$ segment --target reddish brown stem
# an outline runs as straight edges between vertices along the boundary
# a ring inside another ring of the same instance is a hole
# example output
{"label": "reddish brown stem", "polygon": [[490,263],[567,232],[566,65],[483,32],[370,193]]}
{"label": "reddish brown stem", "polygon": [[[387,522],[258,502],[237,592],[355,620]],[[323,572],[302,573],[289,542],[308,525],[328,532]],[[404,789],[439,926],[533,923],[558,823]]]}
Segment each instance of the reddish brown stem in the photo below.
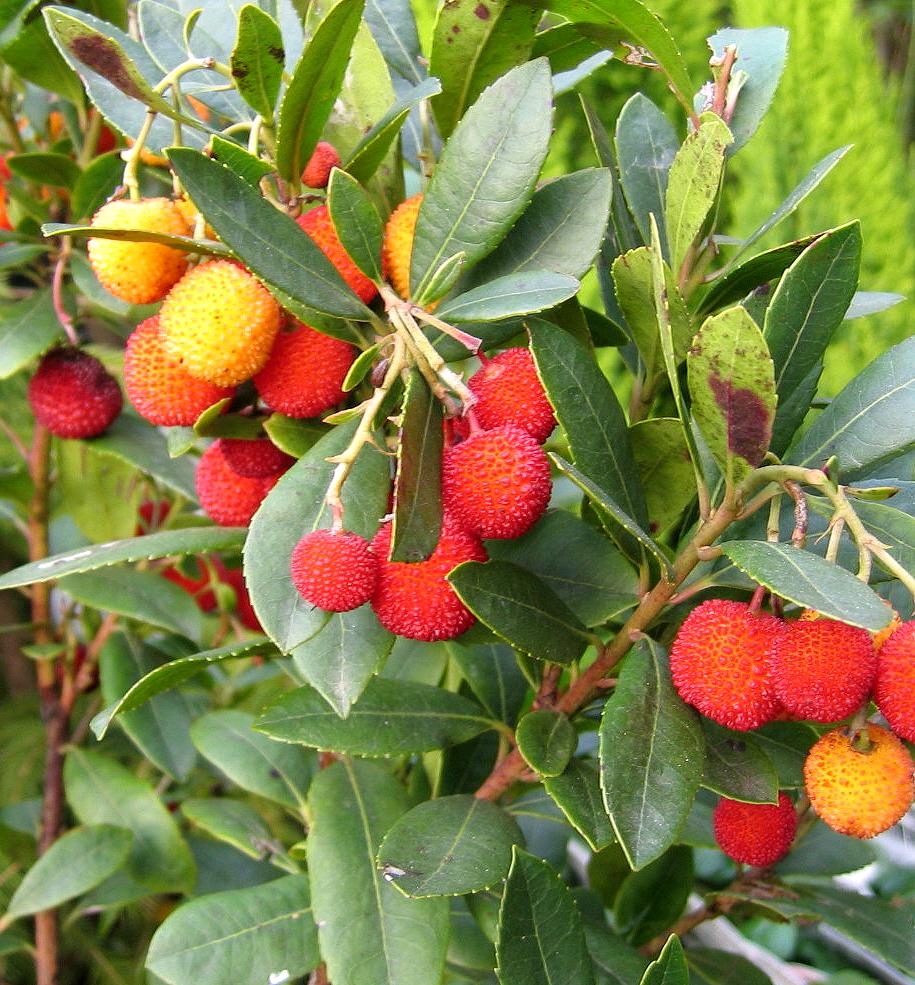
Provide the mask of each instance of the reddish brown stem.
{"label": "reddish brown stem", "polygon": [[63,237],[59,254],[55,265],[52,283],[52,297],[54,309],[58,319],[67,336],[70,343],[75,346],[80,343],[72,320],[63,303],[63,279],[71,252],[72,246],[70,237]]}
{"label": "reddish brown stem", "polygon": [[725,110],[727,103],[727,93],[732,71],[737,55],[736,46],[728,45],[724,51],[715,85],[714,96],[711,111],[725,119]]}

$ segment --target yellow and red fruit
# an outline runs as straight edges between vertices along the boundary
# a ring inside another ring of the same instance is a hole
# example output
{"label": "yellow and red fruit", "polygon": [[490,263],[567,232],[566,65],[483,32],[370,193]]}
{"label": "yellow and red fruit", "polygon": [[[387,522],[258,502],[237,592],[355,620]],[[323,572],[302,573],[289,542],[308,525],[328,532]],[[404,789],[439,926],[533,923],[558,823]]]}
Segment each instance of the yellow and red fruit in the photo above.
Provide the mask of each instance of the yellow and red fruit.
{"label": "yellow and red fruit", "polygon": [[410,296],[410,269],[415,228],[419,210],[423,199],[422,192],[404,201],[391,213],[385,228],[382,255],[382,275],[389,281],[400,296],[405,299]]}
{"label": "yellow and red fruit", "polygon": [[372,542],[372,549],[379,561],[377,584],[371,600],[373,609],[380,622],[391,632],[407,638],[430,642],[455,638],[471,627],[476,619],[463,604],[445,577],[458,565],[466,561],[485,561],[487,557],[484,547],[475,535],[466,531],[455,519],[446,513],[443,519],[439,542],[432,554],[424,561],[412,563],[390,561],[391,522],[382,525]]}
{"label": "yellow and red fruit", "polygon": [[915,742],[915,620],[900,624],[879,650],[875,692],[875,700],[881,712],[896,735],[909,741]]}
{"label": "yellow and red fruit", "polygon": [[202,455],[196,471],[195,484],[199,501],[206,514],[220,526],[247,526],[260,504],[279,479],[282,472],[263,478],[242,476],[232,469],[223,455],[221,440],[216,440]]}
{"label": "yellow and red fruit", "polygon": [[267,438],[243,439],[224,438],[221,442],[222,453],[230,467],[239,474],[248,477],[262,478],[284,472],[296,461],[276,446]]}
{"label": "yellow and red fruit", "polygon": [[100,361],[85,351],[69,347],[61,347],[51,351],[44,356],[28,386],[28,399],[36,420],[57,437],[68,439],[83,439],[93,437],[103,432],[117,417],[122,407],[122,395],[116,380],[109,374]]}
{"label": "yellow and red fruit", "polygon": [[[187,255],[182,251],[159,243],[123,241],[90,237],[87,246],[90,263],[99,281],[109,293],[129,303],[141,304],[159,301],[182,278],[187,268]],[[91,222],[93,226],[130,230],[131,229],[185,236],[189,236],[192,230],[176,204],[167,198],[153,198],[139,201],[120,200],[107,203],[96,212]]]}
{"label": "yellow and red fruit", "polygon": [[785,624],[783,632],[773,639],[769,652],[769,672],[776,695],[786,710],[805,719],[820,722],[839,721],[857,710],[870,694],[876,672],[876,656],[872,639],[867,631],[832,619],[819,618],[800,620]]}
{"label": "yellow and red fruit", "polygon": [[253,382],[261,398],[270,409],[294,418],[306,418],[319,416],[344,399],[342,384],[356,356],[356,350],[350,345],[338,339],[326,335],[300,322],[296,322],[293,331],[280,333],[276,339],[268,361],[264,367],[254,378]]}
{"label": "yellow and red fruit", "polygon": [[694,609],[680,627],[670,651],[670,664],[674,686],[682,698],[705,716],[726,727],[743,731],[753,729],[773,719],[781,710],[768,674],[767,647],[781,631],[782,623],[770,614],[752,611],[746,603],[721,599],[713,599],[704,602]]}
{"label": "yellow and red fruit", "polygon": [[784,793],[779,793],[778,805],[744,803],[725,798],[720,799],[713,813],[713,828],[716,841],[721,849],[734,861],[754,866],[767,867],[778,861],[788,852],[797,830],[797,817],[791,799]]}
{"label": "yellow and red fruit", "polygon": [[352,532],[318,530],[307,534],[296,544],[291,557],[291,571],[293,584],[304,599],[324,610],[335,612],[350,611],[368,602],[374,593],[378,576],[378,560],[365,539]]}
{"label": "yellow and red fruit", "polygon": [[168,351],[191,376],[224,387],[233,386],[251,378],[266,364],[282,320],[281,309],[269,292],[244,268],[232,261],[218,260],[202,264],[189,271],[168,294],[160,311],[160,328]]}
{"label": "yellow and red fruit", "polygon": [[141,322],[127,340],[124,362],[124,379],[128,397],[135,408],[145,419],[158,426],[192,426],[202,412],[215,403],[234,394],[234,388],[222,388],[190,376],[167,351],[160,331],[158,315]]}
{"label": "yellow and red fruit", "polygon": [[319,206],[300,216],[296,221],[334,265],[342,278],[360,299],[367,304],[377,295],[377,288],[373,281],[361,272],[345,250],[338,236],[326,206]]}
{"label": "yellow and red fruit", "polygon": [[327,187],[331,170],[340,165],[341,161],[340,155],[332,144],[326,141],[319,141],[314,150],[301,176],[302,183],[308,187],[318,189]]}
{"label": "yellow and red fruit", "polygon": [[445,451],[442,467],[442,498],[446,508],[468,529],[484,538],[508,539],[517,537],[529,530],[546,509],[552,491],[549,462],[535,438],[517,426],[509,424],[485,431],[478,431],[459,444]]}
{"label": "yellow and red fruit", "polygon": [[838,728],[821,737],[809,752],[804,768],[805,788],[814,810],[825,823],[839,833],[863,839],[871,838],[897,823],[909,809],[913,800],[913,764],[911,756],[899,739],[890,732],[869,722],[866,727],[868,747],[861,751],[855,748],[847,728]]}
{"label": "yellow and red fruit", "polygon": [[505,350],[486,362],[468,381],[468,386],[478,399],[473,409],[480,427],[490,429],[507,424],[513,424],[526,430],[540,443],[546,440],[556,425],[556,419],[536,371],[532,355],[528,348],[517,347]]}

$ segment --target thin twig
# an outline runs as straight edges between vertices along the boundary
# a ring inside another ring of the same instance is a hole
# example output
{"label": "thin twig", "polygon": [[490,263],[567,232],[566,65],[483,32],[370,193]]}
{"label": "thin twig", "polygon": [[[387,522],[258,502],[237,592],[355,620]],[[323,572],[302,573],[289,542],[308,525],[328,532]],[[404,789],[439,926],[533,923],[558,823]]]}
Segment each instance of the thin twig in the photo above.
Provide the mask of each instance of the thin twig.
{"label": "thin twig", "polygon": [[54,270],[52,284],[52,297],[55,313],[71,345],[78,346],[79,340],[72,319],[67,311],[63,302],[63,278],[68,264],[72,249],[72,238],[64,235],[61,239],[61,244]]}

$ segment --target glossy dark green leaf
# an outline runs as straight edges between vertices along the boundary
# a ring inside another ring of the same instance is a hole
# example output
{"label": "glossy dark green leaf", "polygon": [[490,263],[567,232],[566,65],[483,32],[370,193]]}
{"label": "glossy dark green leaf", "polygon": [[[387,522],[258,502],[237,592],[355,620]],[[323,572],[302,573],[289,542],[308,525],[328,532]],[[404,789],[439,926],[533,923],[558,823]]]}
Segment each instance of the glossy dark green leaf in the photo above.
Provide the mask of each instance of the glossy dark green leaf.
{"label": "glossy dark green leaf", "polygon": [[881,355],[850,382],[785,454],[784,459],[793,464],[820,467],[834,454],[838,459],[838,468],[832,474],[846,482],[864,476],[881,464],[899,456],[915,444],[915,335]]}
{"label": "glossy dark green leaf", "polygon": [[684,909],[693,886],[692,849],[678,844],[671,848],[662,856],[640,870],[631,873],[624,879],[616,896],[614,907],[614,924],[631,944],[638,946],[646,943],[673,925]]}
{"label": "glossy dark green leaf", "polygon": [[189,985],[193,983],[230,981],[237,985],[261,985],[281,969],[291,977],[304,976],[320,962],[307,875],[290,875],[256,887],[212,893],[185,903],[168,916],[153,936],[146,959],[146,967],[162,980],[173,985]]}
{"label": "glossy dark green leaf", "polygon": [[607,346],[615,347],[624,345],[628,342],[629,338],[621,325],[604,315],[590,308],[582,307],[583,311],[594,345],[598,347]]}
{"label": "glossy dark green leaf", "polygon": [[755,742],[755,735],[728,730],[704,718],[702,724],[705,735],[706,757],[705,768],[702,785],[725,797],[743,802],[774,804],[778,801],[779,779],[775,767],[765,751]]}
{"label": "glossy dark green leaf", "polygon": [[585,926],[585,933],[588,949],[596,969],[603,977],[600,981],[609,985],[632,985],[639,982],[649,962],[635,949],[630,946],[619,936],[603,926],[588,922]]}
{"label": "glossy dark green leaf", "polygon": [[786,857],[776,864],[773,870],[781,876],[832,876],[855,871],[875,862],[878,855],[870,843],[835,832],[822,822],[816,822],[803,836]]}
{"label": "glossy dark green leaf", "polygon": [[273,120],[273,113],[280,87],[285,57],[281,32],[275,20],[268,14],[253,4],[247,3],[238,12],[238,31],[234,48],[231,55],[230,66],[238,91],[251,108],[269,123]]}
{"label": "glossy dark green leaf", "polygon": [[595,985],[593,967],[587,951],[581,920],[574,899],[558,874],[544,861],[515,847],[499,916],[499,930],[496,948],[498,962],[497,975],[500,985]]}
{"label": "glossy dark green leaf", "polygon": [[528,690],[528,683],[518,667],[514,651],[503,643],[489,643],[470,645],[450,643],[448,650],[474,694],[489,714],[498,720],[510,725],[514,724]]}
{"label": "glossy dark green leaf", "polygon": [[804,786],[803,767],[807,755],[817,737],[815,731],[806,723],[782,722],[771,722],[753,731],[753,740],[762,748],[776,768],[780,789],[798,788]]}
{"label": "glossy dark green leaf", "polygon": [[689,969],[682,946],[679,939],[676,935],[671,935],[657,959],[647,968],[641,980],[640,985],[689,985],[690,980]]}
{"label": "glossy dark green leaf", "polygon": [[448,579],[463,602],[480,621],[511,646],[539,659],[566,664],[578,658],[591,639],[586,628],[569,608],[535,575],[524,569],[505,561],[492,560],[484,563],[471,561],[460,565],[448,575]]}
{"label": "glossy dark green leaf", "polygon": [[311,688],[303,687],[289,693],[263,712],[256,724],[258,731],[286,743],[295,743],[364,756],[387,756],[423,752],[465,741],[492,725],[474,702],[446,690],[419,683],[374,678],[365,689],[358,702],[351,707],[347,718],[343,719]]}
{"label": "glossy dark green leaf", "polygon": [[684,953],[689,968],[691,985],[772,985],[771,979],[758,967],[745,957],[731,952],[692,947]]}
{"label": "glossy dark green leaf", "polygon": [[441,262],[459,252],[465,252],[467,269],[493,250],[525,208],[531,196],[546,153],[552,120],[549,64],[543,59],[515,67],[487,89],[467,112],[446,145],[427,188],[417,219],[411,262],[411,295],[420,297]]}
{"label": "glossy dark green leaf", "polygon": [[587,760],[573,758],[561,775],[544,778],[544,788],[564,813],[569,822],[582,836],[594,852],[599,851],[615,841],[613,829],[603,803],[597,766]]}
{"label": "glossy dark green leaf", "polygon": [[575,295],[580,287],[579,281],[573,277],[544,269],[535,269],[506,275],[472,289],[445,302],[438,311],[438,315],[449,322],[492,321],[529,314],[550,308]]}
{"label": "glossy dark green leaf", "polygon": [[496,805],[469,795],[456,795],[423,802],[400,817],[385,835],[377,856],[383,877],[405,895],[413,898],[459,895],[486,889],[503,879],[508,872],[512,858],[512,847],[523,842],[521,831],[513,818]]}
{"label": "glossy dark green leaf", "polygon": [[441,468],[443,443],[442,404],[432,393],[421,373],[415,367],[411,372],[404,398],[395,484],[391,560],[399,562],[417,562],[425,560],[435,549],[439,540],[442,520],[441,489]]}
{"label": "glossy dark green leaf", "polygon": [[208,799],[187,799],[181,803],[181,812],[192,824],[218,840],[226,842],[252,858],[261,859],[266,855],[271,841],[269,828],[256,810],[246,802],[225,797]]}
{"label": "glossy dark green leaf", "polygon": [[195,721],[191,729],[191,738],[199,753],[241,788],[293,809],[302,809],[315,767],[314,756],[302,749],[291,748],[254,731],[255,717],[237,709],[225,709],[206,714]]}
{"label": "glossy dark green leaf", "polygon": [[279,106],[276,161],[280,177],[297,182],[321,135],[342,85],[351,50],[362,15],[365,0],[341,0],[319,23],[304,49]]}
{"label": "glossy dark green leaf", "polygon": [[23,4],[14,3],[4,7],[10,17],[18,14],[16,20],[4,25],[2,56],[5,64],[9,65],[22,79],[57,94],[76,105],[84,97],[84,90],[80,79],[60,53],[50,36],[44,18],[28,16],[35,9]]}
{"label": "glossy dark green leaf", "polygon": [[129,854],[133,837],[129,830],[104,824],[70,830],[56,841],[27,872],[10,900],[4,921],[56,908],[63,902],[83,894],[100,883],[122,866]]}
{"label": "glossy dark green leaf", "polygon": [[224,257],[231,257],[231,252],[221,244],[211,240],[196,240],[191,237],[175,235],[161,232],[89,225],[85,224],[45,223],[41,227],[44,237],[67,236],[90,237],[130,242],[150,242],[197,254]]}
{"label": "glossy dark green leaf", "polygon": [[124,766],[97,752],[71,748],[66,757],[64,767],[64,785],[67,801],[77,818],[85,825],[108,824],[133,832],[133,842],[127,862],[127,874],[151,891],[172,893],[190,889],[194,880],[195,868],[192,856],[173,818],[151,786],[136,777]]}
{"label": "glossy dark green leaf", "polygon": [[376,281],[382,281],[381,254],[383,235],[382,221],[375,206],[357,180],[342,170],[334,168],[331,173],[328,188],[328,206],[331,218],[340,240],[348,255],[364,274]]}
{"label": "glossy dark green leaf", "polygon": [[702,777],[704,765],[704,742],[696,714],[681,701],[670,680],[667,656],[659,645],[647,639],[638,642],[622,666],[616,689],[605,705],[600,730],[600,762],[604,802],[619,840],[632,867],[638,870],[659,857],[672,845],[687,816]]}
{"label": "glossy dark green leaf", "polygon": [[9,168],[14,174],[33,182],[71,190],[75,187],[81,173],[79,166],[68,155],[46,152],[27,152],[10,155],[6,160]]}
{"label": "glossy dark green leaf", "polygon": [[420,47],[416,24],[409,0],[367,0],[364,17],[376,42],[389,66],[407,81],[420,84],[425,75],[425,66]]}
{"label": "glossy dark green leaf", "polygon": [[627,202],[644,241],[651,239],[647,215],[654,214],[658,223],[662,243],[667,243],[664,207],[669,171],[680,145],[676,131],[668,118],[651,100],[641,93],[636,93],[624,105],[617,120],[615,136],[616,154],[620,172],[620,180]]}
{"label": "glossy dark green leaf", "polygon": [[722,552],[743,572],[775,593],[801,606],[814,609],[826,616],[875,632],[887,625],[891,617],[890,610],[873,590],[846,570],[811,553],[788,544],[757,541],[730,541],[721,545]]}
{"label": "glossy dark green leaf", "polygon": [[20,301],[0,307],[0,379],[6,379],[26,366],[47,350],[57,341],[63,337],[63,331],[54,311],[50,290],[41,290]]}
{"label": "glossy dark green leaf", "polygon": [[575,729],[564,714],[544,709],[529,712],[518,721],[515,737],[518,749],[530,768],[545,777],[556,777],[566,769],[578,743],[578,736]]}
{"label": "glossy dark green leaf", "polygon": [[261,179],[272,172],[272,166],[249,152],[239,145],[218,135],[214,135],[211,143],[213,154],[216,160],[228,166],[234,172],[253,186],[257,186]]}
{"label": "glossy dark green leaf", "polygon": [[89,219],[105,202],[109,198],[120,183],[123,173],[124,163],[117,151],[112,151],[96,158],[79,176],[74,187],[71,202],[70,215],[76,219]]}
{"label": "glossy dark green leaf", "polygon": [[375,859],[383,836],[411,806],[406,791],[386,767],[359,760],[343,760],[320,772],[312,786],[309,798],[311,823],[308,841],[308,866],[322,955],[326,959],[328,976],[335,985],[379,985],[382,981],[402,985],[428,985],[442,978],[448,935],[448,901],[444,899],[411,900],[384,881]]}
{"label": "glossy dark green leaf", "polygon": [[170,160],[185,189],[224,243],[267,285],[282,292],[284,306],[292,305],[294,313],[300,311],[307,320],[306,308],[344,319],[364,320],[369,317],[368,310],[346,285],[327,257],[290,217],[280,212],[244,179],[225,166],[187,148],[175,148],[170,151]]}

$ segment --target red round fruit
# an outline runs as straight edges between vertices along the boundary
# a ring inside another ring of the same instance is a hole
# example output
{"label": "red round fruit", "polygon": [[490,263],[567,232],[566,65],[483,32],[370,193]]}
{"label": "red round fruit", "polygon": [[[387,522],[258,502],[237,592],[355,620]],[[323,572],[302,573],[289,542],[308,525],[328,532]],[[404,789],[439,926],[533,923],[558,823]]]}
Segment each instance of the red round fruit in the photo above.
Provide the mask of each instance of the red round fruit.
{"label": "red round fruit", "polygon": [[326,141],[319,141],[314,150],[301,176],[302,183],[308,187],[317,189],[327,187],[331,170],[340,165],[341,161],[340,155],[332,144]]}
{"label": "red round fruit", "polygon": [[291,557],[292,581],[300,595],[307,601],[327,611],[340,612],[352,610],[368,602],[374,591],[378,574],[378,561],[367,541],[355,533],[318,530],[307,534],[296,544]]}
{"label": "red round fruit", "polygon": [[875,692],[875,699],[880,710],[893,732],[902,739],[915,743],[915,621],[908,621],[899,626],[879,650]]}
{"label": "red round fruit", "polygon": [[741,731],[753,729],[773,719],[781,710],[768,672],[767,647],[782,631],[782,622],[767,613],[751,612],[747,603],[712,598],[694,609],[680,627],[670,651],[670,665],[674,685],[681,697],[705,716],[724,726]]}
{"label": "red round fruit", "polygon": [[505,425],[486,431],[479,431],[444,453],[442,469],[442,502],[466,528],[485,538],[510,539],[525,533],[540,517],[547,507],[552,490],[549,462],[535,438],[515,425]]}
{"label": "red round fruit", "polygon": [[715,838],[722,851],[735,861],[754,866],[767,867],[775,863],[788,852],[797,830],[797,818],[791,799],[784,793],[779,793],[778,805],[745,803],[723,798],[719,802],[713,814],[713,825]]}
{"label": "red round fruit", "polygon": [[473,409],[480,427],[490,429],[507,424],[514,424],[526,430],[540,443],[546,440],[556,425],[555,416],[536,371],[532,355],[528,348],[517,347],[505,350],[486,362],[468,381],[468,386],[478,399]]}
{"label": "red round fruit", "polygon": [[300,226],[320,248],[336,268],[342,278],[364,303],[368,303],[377,295],[377,288],[373,281],[361,272],[345,250],[337,234],[329,213],[327,206],[319,206],[300,216],[296,221]]}
{"label": "red round fruit", "polygon": [[285,472],[296,460],[279,449],[268,439],[243,439],[223,438],[221,444],[222,452],[226,461],[235,472],[246,477],[263,478]]}
{"label": "red round fruit", "polygon": [[413,563],[390,561],[391,522],[383,524],[372,542],[372,548],[379,561],[378,579],[372,599],[372,607],[380,622],[390,631],[404,637],[424,641],[448,640],[457,637],[473,625],[475,618],[463,604],[445,578],[455,567],[466,561],[485,561],[487,557],[484,547],[475,535],[464,530],[454,518],[446,514],[443,519],[439,542],[432,554],[424,561]]}
{"label": "red round fruit", "polygon": [[103,432],[121,412],[123,400],[119,386],[99,360],[81,349],[62,347],[53,350],[44,356],[29,384],[28,399],[36,420],[58,437],[67,439],[90,438]]}
{"label": "red round fruit", "polygon": [[195,482],[199,501],[206,514],[218,524],[225,526],[247,526],[260,504],[279,479],[280,473],[264,478],[254,478],[240,475],[229,466],[222,452],[221,440],[216,440],[203,454],[198,465]]}

